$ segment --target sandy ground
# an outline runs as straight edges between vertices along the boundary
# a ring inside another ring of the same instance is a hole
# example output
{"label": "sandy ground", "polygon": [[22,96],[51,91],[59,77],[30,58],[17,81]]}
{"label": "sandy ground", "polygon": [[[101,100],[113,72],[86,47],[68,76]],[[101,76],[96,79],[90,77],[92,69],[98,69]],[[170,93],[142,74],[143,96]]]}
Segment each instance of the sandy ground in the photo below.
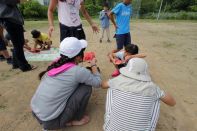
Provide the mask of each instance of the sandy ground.
{"label": "sandy ground", "polygon": [[[157,22],[131,21],[132,41],[140,46],[140,51],[147,54],[146,60],[148,61],[151,75],[154,80],[160,87],[174,96],[177,102],[176,107],[169,107],[163,104],[161,106],[161,111],[159,120],[156,131],[197,131],[197,62],[197,22],[176,22],[166,21],[157,23]],[[0,131],[37,131],[41,130],[41,127],[31,114],[29,105],[31,98],[35,91],[39,82],[37,77],[38,73],[47,67],[48,62],[29,62],[40,67],[36,70],[24,73],[18,70],[13,70],[4,62],[0,62]],[[91,122],[86,125],[78,127],[73,127],[62,130],[63,131],[102,131],[104,111],[106,90],[98,89],[94,89],[93,93],[88,106],[87,111],[91,117]],[[85,30],[89,44],[88,50],[95,51],[98,59],[98,64],[102,71],[103,79],[109,79],[110,75],[114,68],[109,62],[106,56],[108,52],[116,47],[114,39],[112,39],[112,43],[103,42],[102,44],[98,43],[100,35],[93,34],[91,29],[85,25]],[[30,30],[33,28],[37,28],[44,32],[47,32],[47,22],[40,22],[39,27],[37,22],[26,22],[26,31],[27,29],[26,37],[30,38]],[[57,26],[53,36],[54,46],[59,46],[59,35]],[[112,28],[110,32],[114,32]]]}

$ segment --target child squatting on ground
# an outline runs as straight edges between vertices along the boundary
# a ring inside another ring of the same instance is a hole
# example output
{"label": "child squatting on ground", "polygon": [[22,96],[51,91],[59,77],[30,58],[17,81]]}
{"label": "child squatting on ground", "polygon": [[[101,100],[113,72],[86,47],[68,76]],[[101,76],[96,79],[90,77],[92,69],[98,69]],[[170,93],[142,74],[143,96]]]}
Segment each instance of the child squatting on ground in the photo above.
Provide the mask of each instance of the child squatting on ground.
{"label": "child squatting on ground", "polygon": [[135,57],[143,58],[147,56],[144,54],[138,54],[139,49],[137,45],[133,44],[129,44],[127,45],[126,45],[125,49],[114,53],[114,52],[109,53],[109,56],[108,54],[110,61],[111,62],[112,62],[116,69],[112,74],[112,77],[118,76],[120,74],[119,69],[126,66],[126,65],[130,58],[131,59]]}
{"label": "child squatting on ground", "polygon": [[110,34],[109,25],[110,27],[109,16],[108,15],[110,11],[109,12],[109,7],[108,3],[104,3],[103,8],[103,9],[100,13],[99,17],[101,25],[102,30],[101,33],[100,43],[102,43],[102,41],[104,37],[104,32],[106,32],[107,36],[107,42],[110,42]]}
{"label": "child squatting on ground", "polygon": [[165,92],[152,82],[151,78],[148,72],[148,66],[145,60],[141,58],[131,58],[128,63],[127,66],[120,69],[120,75],[106,82],[102,83],[103,88],[109,88],[107,92],[106,103],[104,122],[104,126],[103,127],[104,131],[154,131],[156,127],[159,116],[160,106],[160,101],[161,101],[170,106],[174,106],[176,103],[173,97],[169,94]]}
{"label": "child squatting on ground", "polygon": [[[47,50],[51,48],[52,42],[47,34],[41,32],[37,30],[32,30],[31,33],[32,34],[32,38],[33,38],[35,43],[34,44],[34,48],[31,50],[35,52],[43,50]],[[36,47],[41,46],[38,48]]]}

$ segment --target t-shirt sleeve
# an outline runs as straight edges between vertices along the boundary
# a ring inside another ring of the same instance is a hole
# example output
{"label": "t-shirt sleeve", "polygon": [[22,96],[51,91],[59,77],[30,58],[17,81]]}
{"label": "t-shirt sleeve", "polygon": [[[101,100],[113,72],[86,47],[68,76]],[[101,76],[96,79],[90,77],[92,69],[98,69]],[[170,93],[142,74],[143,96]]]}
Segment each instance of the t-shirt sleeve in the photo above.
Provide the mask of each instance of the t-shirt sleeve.
{"label": "t-shirt sleeve", "polygon": [[165,96],[165,92],[162,90],[157,86],[156,88],[156,92],[157,96],[156,94],[157,99],[159,99]]}
{"label": "t-shirt sleeve", "polygon": [[101,77],[99,73],[93,74],[87,69],[83,67],[81,67],[77,70],[76,75],[76,81],[80,83],[85,83],[83,84],[89,85],[95,87],[100,87],[101,83]]}
{"label": "t-shirt sleeve", "polygon": [[115,13],[113,14],[118,14],[120,12],[121,6],[119,3],[118,5],[117,5],[113,8],[111,12]]}
{"label": "t-shirt sleeve", "polygon": [[124,51],[118,51],[120,52],[116,52],[115,55],[116,57],[122,60],[124,59]]}

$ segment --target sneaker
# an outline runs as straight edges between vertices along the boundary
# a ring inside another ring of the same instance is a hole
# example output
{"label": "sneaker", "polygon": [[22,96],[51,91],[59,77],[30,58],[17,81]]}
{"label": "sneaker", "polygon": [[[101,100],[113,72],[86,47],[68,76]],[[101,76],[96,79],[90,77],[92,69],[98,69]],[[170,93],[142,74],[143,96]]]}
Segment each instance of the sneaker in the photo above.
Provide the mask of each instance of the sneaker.
{"label": "sneaker", "polygon": [[11,56],[10,58],[7,58],[7,64],[12,65],[13,63]]}
{"label": "sneaker", "polygon": [[102,43],[102,39],[101,38],[99,42]]}
{"label": "sneaker", "polygon": [[110,43],[111,42],[108,38],[107,42]]}
{"label": "sneaker", "polygon": [[115,77],[119,75],[120,73],[118,69],[117,69],[112,73],[112,77]]}

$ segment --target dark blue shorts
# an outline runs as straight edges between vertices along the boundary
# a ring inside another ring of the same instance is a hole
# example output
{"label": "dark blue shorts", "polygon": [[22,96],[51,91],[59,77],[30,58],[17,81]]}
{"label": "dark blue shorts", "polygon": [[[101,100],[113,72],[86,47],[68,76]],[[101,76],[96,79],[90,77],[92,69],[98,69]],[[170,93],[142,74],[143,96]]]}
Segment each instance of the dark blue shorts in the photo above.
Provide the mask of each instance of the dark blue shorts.
{"label": "dark blue shorts", "polygon": [[0,39],[0,51],[2,51],[7,50],[5,42],[1,37]]}
{"label": "dark blue shorts", "polygon": [[122,48],[129,44],[131,44],[131,38],[130,31],[129,33],[123,34],[116,34],[115,36],[117,44],[117,49],[119,50],[124,49]]}

